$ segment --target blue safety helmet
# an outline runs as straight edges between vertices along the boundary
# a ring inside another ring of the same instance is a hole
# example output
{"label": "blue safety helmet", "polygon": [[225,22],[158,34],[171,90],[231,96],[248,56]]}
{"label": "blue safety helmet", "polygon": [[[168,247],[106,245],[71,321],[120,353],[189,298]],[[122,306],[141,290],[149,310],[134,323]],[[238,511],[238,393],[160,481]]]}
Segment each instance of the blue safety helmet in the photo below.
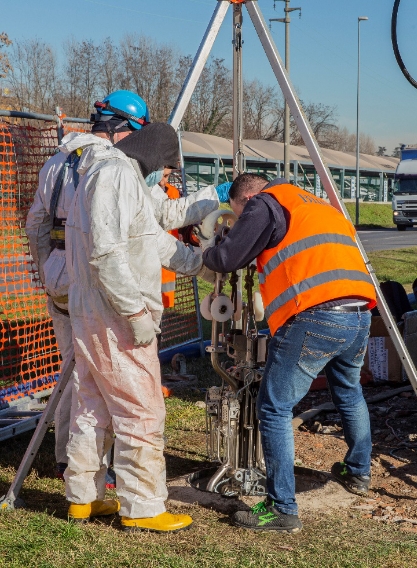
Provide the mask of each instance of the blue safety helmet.
{"label": "blue safety helmet", "polygon": [[149,124],[149,111],[146,103],[140,96],[130,91],[124,90],[118,90],[105,97],[102,101],[94,102],[94,106],[98,112],[91,115],[91,123],[108,121],[113,117],[117,117],[124,118],[135,130],[139,130],[143,127]]}

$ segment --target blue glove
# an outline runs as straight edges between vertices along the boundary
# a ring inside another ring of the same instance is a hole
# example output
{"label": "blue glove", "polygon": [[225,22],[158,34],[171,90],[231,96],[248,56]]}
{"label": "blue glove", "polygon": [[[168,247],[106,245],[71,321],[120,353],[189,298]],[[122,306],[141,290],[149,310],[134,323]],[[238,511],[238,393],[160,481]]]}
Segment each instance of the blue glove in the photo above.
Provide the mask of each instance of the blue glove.
{"label": "blue glove", "polygon": [[229,201],[229,192],[232,185],[232,182],[225,182],[215,187],[220,203],[228,203]]}

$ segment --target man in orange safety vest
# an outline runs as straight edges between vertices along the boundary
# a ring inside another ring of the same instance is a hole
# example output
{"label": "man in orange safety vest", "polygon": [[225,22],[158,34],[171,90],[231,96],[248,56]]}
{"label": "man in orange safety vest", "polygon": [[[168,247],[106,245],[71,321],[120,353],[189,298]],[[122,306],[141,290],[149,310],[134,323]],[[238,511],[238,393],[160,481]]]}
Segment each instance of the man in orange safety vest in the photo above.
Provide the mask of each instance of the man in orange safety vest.
{"label": "man in orange safety vest", "polygon": [[332,465],[332,475],[349,491],[362,496],[367,494],[370,483],[371,441],[369,414],[360,383],[360,373],[367,345],[371,318],[370,309],[376,305],[375,289],[356,243],[354,227],[341,213],[327,202],[279,178],[271,182],[256,174],[242,174],[234,181],[229,193],[232,210],[239,218],[232,229],[216,247],[212,239],[202,243],[204,265],[219,273],[233,272],[246,266],[256,259],[265,312],[272,338],[269,345],[267,361],[257,400],[257,406],[267,478],[267,499],[248,511],[238,511],[231,519],[236,526],[256,530],[271,530],[294,533],[302,529],[295,497],[294,460],[294,443],[292,426],[293,408],[307,393],[313,380],[324,368],[334,403],[341,416],[348,450],[343,461]]}

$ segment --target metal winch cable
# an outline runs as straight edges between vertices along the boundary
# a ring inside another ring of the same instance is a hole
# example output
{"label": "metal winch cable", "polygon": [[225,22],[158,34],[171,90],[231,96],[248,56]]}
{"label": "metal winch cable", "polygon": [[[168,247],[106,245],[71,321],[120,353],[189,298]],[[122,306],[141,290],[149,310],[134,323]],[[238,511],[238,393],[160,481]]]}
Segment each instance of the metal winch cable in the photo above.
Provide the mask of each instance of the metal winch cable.
{"label": "metal winch cable", "polygon": [[400,53],[398,45],[397,36],[397,21],[398,11],[400,4],[400,0],[395,0],[392,14],[391,25],[391,38],[395,57],[402,73],[413,87],[417,89],[417,82],[410,74],[406,68]]}

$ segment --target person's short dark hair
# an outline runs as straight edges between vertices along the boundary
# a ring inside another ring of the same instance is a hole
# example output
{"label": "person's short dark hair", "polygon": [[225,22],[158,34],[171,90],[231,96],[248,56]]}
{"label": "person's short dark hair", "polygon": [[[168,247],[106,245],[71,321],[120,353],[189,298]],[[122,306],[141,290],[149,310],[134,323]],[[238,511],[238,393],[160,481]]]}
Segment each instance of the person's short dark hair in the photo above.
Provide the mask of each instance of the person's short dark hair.
{"label": "person's short dark hair", "polygon": [[250,173],[242,173],[234,180],[229,192],[229,199],[237,202],[238,203],[242,201],[248,194],[253,192],[257,193],[261,191],[268,183],[268,178],[262,175]]}

